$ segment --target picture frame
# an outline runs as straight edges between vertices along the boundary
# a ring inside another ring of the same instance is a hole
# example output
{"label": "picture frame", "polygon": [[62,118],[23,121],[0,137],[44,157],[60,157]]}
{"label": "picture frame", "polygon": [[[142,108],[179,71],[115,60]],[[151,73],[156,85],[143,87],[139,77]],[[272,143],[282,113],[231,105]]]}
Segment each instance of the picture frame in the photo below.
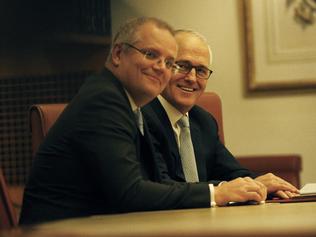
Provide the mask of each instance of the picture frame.
{"label": "picture frame", "polygon": [[[316,88],[316,19],[316,6],[315,1],[303,0],[244,0],[245,17],[246,47],[246,59],[247,87],[248,91],[290,90],[291,89],[307,89]],[[307,7],[306,3],[315,4]]]}

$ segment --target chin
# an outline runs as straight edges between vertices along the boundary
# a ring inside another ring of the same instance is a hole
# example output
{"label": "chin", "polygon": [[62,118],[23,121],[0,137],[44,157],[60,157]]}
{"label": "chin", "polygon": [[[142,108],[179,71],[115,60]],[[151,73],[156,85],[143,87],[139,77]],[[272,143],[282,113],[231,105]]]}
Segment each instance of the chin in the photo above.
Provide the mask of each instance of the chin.
{"label": "chin", "polygon": [[180,112],[185,113],[189,111],[193,106],[194,104],[193,105],[190,101],[190,103],[186,101],[177,101],[176,104],[176,106]]}
{"label": "chin", "polygon": [[181,104],[184,106],[192,106],[192,103],[193,105],[196,101],[195,96],[194,98],[192,97],[182,97],[177,101],[180,105]]}
{"label": "chin", "polygon": [[152,99],[153,99],[158,96],[161,92],[160,87],[159,89],[155,88],[149,88],[145,91],[144,92],[145,95],[146,93],[147,97],[152,97]]}
{"label": "chin", "polygon": [[146,86],[147,90],[150,91],[158,91],[158,93],[162,93],[161,92],[164,87],[162,87],[161,83],[159,81],[155,80],[156,81],[150,81]]}

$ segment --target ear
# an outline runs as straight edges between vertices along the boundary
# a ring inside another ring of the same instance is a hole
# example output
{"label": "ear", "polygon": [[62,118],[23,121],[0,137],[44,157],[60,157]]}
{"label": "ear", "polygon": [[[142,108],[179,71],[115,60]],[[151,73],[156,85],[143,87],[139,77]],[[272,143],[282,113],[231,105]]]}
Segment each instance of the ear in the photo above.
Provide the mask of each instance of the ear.
{"label": "ear", "polygon": [[112,62],[114,66],[118,66],[120,63],[121,59],[121,55],[123,51],[122,46],[122,44],[115,44],[112,50],[111,56],[112,58]]}

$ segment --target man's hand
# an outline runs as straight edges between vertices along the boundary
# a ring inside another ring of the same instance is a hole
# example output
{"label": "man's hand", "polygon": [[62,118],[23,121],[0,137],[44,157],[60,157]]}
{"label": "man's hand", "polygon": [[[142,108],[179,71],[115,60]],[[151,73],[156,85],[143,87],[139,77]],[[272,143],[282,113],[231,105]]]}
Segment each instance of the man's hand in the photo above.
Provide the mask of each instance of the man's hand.
{"label": "man's hand", "polygon": [[299,190],[291,184],[279,177],[271,173],[267,173],[267,174],[257,177],[255,180],[260,182],[266,186],[268,194],[269,193],[273,193],[277,196],[286,199],[286,198],[290,198],[299,194]]}
{"label": "man's hand", "polygon": [[219,186],[214,187],[215,193],[215,201],[219,207],[227,204],[229,202],[236,202],[255,201],[260,202],[265,200],[267,195],[267,190],[265,186],[260,182],[256,181],[248,177],[243,178],[237,178],[231,181],[223,183]]}

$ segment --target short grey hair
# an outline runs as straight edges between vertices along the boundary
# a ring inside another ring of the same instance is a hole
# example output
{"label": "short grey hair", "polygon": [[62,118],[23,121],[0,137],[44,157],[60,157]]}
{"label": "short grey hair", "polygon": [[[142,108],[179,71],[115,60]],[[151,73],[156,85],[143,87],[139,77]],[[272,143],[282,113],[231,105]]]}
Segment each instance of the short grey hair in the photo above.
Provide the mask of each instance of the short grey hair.
{"label": "short grey hair", "polygon": [[204,36],[200,33],[196,31],[188,29],[179,29],[174,32],[175,36],[179,34],[183,33],[187,34],[192,35],[199,39],[207,45],[209,53],[209,66],[211,66],[213,60],[213,56],[212,53],[211,48],[205,36]]}
{"label": "short grey hair", "polygon": [[171,25],[170,25],[166,22],[160,19],[153,17],[139,17],[137,18],[133,18],[124,23],[118,30],[114,37],[113,37],[111,45],[107,59],[107,62],[111,62],[112,51],[115,45],[122,43],[128,43],[133,44],[139,40],[138,36],[138,32],[139,28],[145,24],[150,23],[154,24],[157,28],[164,29],[170,32],[170,34],[174,36],[174,32],[175,32]]}

